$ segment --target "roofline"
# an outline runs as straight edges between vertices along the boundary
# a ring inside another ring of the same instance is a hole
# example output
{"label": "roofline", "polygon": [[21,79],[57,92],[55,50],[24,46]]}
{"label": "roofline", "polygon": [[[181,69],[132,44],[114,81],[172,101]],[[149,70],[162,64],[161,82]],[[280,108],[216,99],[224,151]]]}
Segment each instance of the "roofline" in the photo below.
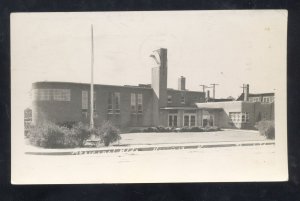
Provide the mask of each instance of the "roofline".
{"label": "roofline", "polygon": [[187,107],[189,106],[183,107],[179,107],[181,106],[175,107],[169,106],[171,107],[164,107],[159,109],[168,110],[182,109],[189,110],[194,110],[198,108],[196,107],[191,107],[193,106]]}
{"label": "roofline", "polygon": [[[40,81],[32,83],[33,85],[38,84],[63,84],[80,85],[86,85],[90,86],[90,83],[71,82],[56,81]],[[131,86],[132,85],[117,85],[99,84],[94,84],[94,86],[112,87],[132,88],[145,89],[149,90],[153,90],[153,88],[151,87]],[[171,91],[182,92],[203,93],[204,95],[204,92],[199,91],[181,90],[174,89],[170,88],[167,88],[167,91]],[[146,83],[145,85],[147,85]],[[149,85],[151,86],[151,84]]]}
{"label": "roofline", "polygon": [[[90,86],[90,83],[71,82],[52,81],[41,81],[32,83],[33,85],[40,84],[62,84],[79,85],[86,85]],[[131,88],[135,88],[142,89],[153,90],[153,88],[151,87],[132,86],[130,85],[115,85],[99,84],[94,84],[94,86],[98,87],[96,86],[102,87],[100,86],[107,87],[114,87]]]}
{"label": "roofline", "polygon": [[167,88],[167,91],[171,91],[184,92],[190,92],[197,93],[201,93],[205,94],[205,92],[200,91],[186,90],[181,90],[169,88]]}

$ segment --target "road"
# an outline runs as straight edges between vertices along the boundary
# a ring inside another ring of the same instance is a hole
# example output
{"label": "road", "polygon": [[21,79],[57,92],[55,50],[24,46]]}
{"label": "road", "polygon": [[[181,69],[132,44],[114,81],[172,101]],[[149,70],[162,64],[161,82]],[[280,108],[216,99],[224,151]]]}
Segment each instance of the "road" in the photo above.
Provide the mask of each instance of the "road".
{"label": "road", "polygon": [[24,155],[18,159],[18,164],[13,166],[13,183],[118,183],[136,183],[171,182],[200,182],[223,181],[249,181],[276,180],[276,175],[279,170],[275,152],[275,145],[266,145],[262,146],[214,148],[183,150],[171,150],[144,152],[117,153],[88,155],[48,156]]}

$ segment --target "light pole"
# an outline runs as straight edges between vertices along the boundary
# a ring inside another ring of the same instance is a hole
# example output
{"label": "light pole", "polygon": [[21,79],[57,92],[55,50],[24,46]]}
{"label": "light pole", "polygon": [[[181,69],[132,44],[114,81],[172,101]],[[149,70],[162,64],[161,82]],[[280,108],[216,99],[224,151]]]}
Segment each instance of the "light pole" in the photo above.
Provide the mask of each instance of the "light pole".
{"label": "light pole", "polygon": [[94,91],[93,76],[94,60],[94,49],[93,32],[93,25],[91,25],[91,77],[90,92],[91,90],[90,97],[90,109],[91,107],[90,116],[90,128],[93,129],[94,127]]}

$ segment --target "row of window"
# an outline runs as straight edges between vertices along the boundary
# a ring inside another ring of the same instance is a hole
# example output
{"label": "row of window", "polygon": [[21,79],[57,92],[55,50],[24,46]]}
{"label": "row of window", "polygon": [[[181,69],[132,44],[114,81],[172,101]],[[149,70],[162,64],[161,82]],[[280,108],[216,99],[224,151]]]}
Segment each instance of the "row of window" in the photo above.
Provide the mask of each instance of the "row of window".
{"label": "row of window", "polygon": [[[33,90],[34,94],[34,100],[39,100],[48,101],[52,100],[59,101],[70,101],[71,99],[71,94],[70,89],[35,89]],[[109,93],[108,108],[108,113],[118,113],[120,109],[119,110],[120,100],[120,94],[119,92]],[[137,111],[138,113],[142,111],[142,94],[131,93],[131,101],[132,111]],[[86,91],[82,91],[82,109],[88,109],[88,91],[84,90]],[[180,100],[181,104],[185,104],[185,97],[183,93]],[[168,103],[172,103],[172,96],[168,94]],[[94,91],[94,102],[96,98],[96,93]],[[113,106],[115,103],[115,111],[113,107]],[[95,105],[94,103],[94,107],[95,109]]]}
{"label": "row of window", "polygon": [[[195,126],[196,124],[196,116],[194,115],[184,115],[183,117],[184,121],[184,123],[183,121],[184,126],[189,127]],[[169,115],[168,123],[169,127],[177,127],[178,116],[176,115]]]}
{"label": "row of window", "polygon": [[[173,96],[169,95],[168,94],[167,103],[171,104],[172,102],[172,97]],[[182,93],[180,101],[182,103],[180,104],[185,104],[185,97]]]}
{"label": "row of window", "polygon": [[[183,126],[187,127],[191,127],[196,126],[196,115],[192,114],[187,114],[183,115]],[[169,114],[168,121],[168,126],[171,127],[177,127],[178,119],[178,115],[176,114]],[[202,122],[202,126],[213,126],[214,124],[214,120],[213,115],[209,115],[207,116],[203,116]]]}
{"label": "row of window", "polygon": [[[108,95],[107,113],[110,114],[120,114],[120,93],[118,92],[110,92]],[[131,93],[131,103],[130,101],[131,109],[131,113],[136,114],[142,114],[143,112],[143,96],[141,93],[135,94],[137,93]],[[88,91],[82,91],[82,110],[87,110],[88,108]],[[94,110],[96,110],[96,94],[94,91]]]}
{"label": "row of window", "polygon": [[230,120],[234,123],[245,123],[249,122],[249,113],[235,112],[229,112],[229,116]]}
{"label": "row of window", "polygon": [[33,92],[33,98],[34,100],[51,101],[51,100],[58,101],[70,101],[71,99],[71,94],[70,89],[34,89]]}
{"label": "row of window", "polygon": [[[186,102],[186,98],[184,94],[181,94],[180,102],[181,104],[185,104]],[[172,103],[172,95],[168,95],[167,99],[167,103],[170,104]],[[198,100],[199,102],[198,98],[195,97],[193,101],[197,102]]]}
{"label": "row of window", "polygon": [[270,103],[274,102],[274,96],[268,96],[266,97],[262,97],[264,98],[258,97],[251,97],[249,98],[249,102],[257,102]]}

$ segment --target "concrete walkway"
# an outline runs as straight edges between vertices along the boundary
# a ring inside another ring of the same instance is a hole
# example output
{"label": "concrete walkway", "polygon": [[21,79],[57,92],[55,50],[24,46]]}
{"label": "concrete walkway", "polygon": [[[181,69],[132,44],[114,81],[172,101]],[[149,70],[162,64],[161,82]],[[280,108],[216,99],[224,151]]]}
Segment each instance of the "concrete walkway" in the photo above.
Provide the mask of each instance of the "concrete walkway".
{"label": "concrete walkway", "polygon": [[37,155],[71,155],[94,154],[107,154],[127,152],[148,151],[176,150],[193,149],[211,148],[224,147],[229,147],[252,146],[275,145],[275,140],[260,140],[258,141],[244,141],[236,142],[238,141],[226,142],[213,142],[193,143],[171,144],[147,145],[142,145],[120,146],[115,146],[95,148],[86,148],[64,149],[50,149],[36,148],[32,147],[28,149],[24,154]]}

